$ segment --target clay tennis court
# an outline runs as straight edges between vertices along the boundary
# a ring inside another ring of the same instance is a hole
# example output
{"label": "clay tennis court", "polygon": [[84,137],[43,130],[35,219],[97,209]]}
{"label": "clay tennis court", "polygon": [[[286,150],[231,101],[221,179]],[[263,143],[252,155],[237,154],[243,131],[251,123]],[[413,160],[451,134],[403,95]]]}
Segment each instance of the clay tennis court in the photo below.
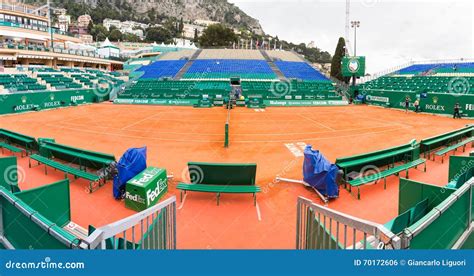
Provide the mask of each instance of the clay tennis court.
{"label": "clay tennis court", "polygon": [[[303,196],[316,202],[320,202],[314,191],[297,184],[276,183],[275,176],[302,180],[303,146],[309,144],[319,150],[332,162],[338,157],[362,153],[407,143],[412,139],[418,140],[462,127],[474,120],[455,120],[451,118],[386,109],[370,106],[316,107],[293,107],[259,109],[235,108],[230,115],[230,148],[224,148],[224,126],[227,116],[227,110],[223,108],[197,109],[190,107],[119,105],[104,103],[70,108],[7,116],[1,118],[0,127],[39,138],[55,138],[57,142],[81,148],[113,154],[118,158],[130,147],[148,146],[148,165],[166,168],[169,174],[174,175],[168,196],[176,195],[178,199],[177,228],[177,247],[181,249],[194,248],[206,249],[229,248],[295,248],[296,202],[298,196]],[[222,195],[220,206],[216,206],[215,194],[189,192],[182,204],[179,200],[179,192],[175,189],[176,183],[187,178],[187,161],[248,163],[257,163],[257,185],[263,187],[257,198],[257,208],[253,204],[252,195]],[[339,198],[329,203],[331,208],[365,219],[383,223],[397,215],[398,201],[398,177],[392,176],[387,179],[387,190],[381,184],[364,186],[361,190],[361,201],[342,188]],[[76,180],[71,183],[71,198],[72,220],[86,228],[90,224],[98,227],[136,213],[124,207],[124,202],[113,200],[111,182],[92,194],[85,193],[86,181]],[[28,168],[28,157],[19,158],[20,174],[20,189],[26,189],[43,185],[62,179],[65,174],[53,171],[45,177],[42,167]],[[428,172],[412,169],[409,174],[411,179],[442,185],[447,183],[448,162],[427,161]]]}

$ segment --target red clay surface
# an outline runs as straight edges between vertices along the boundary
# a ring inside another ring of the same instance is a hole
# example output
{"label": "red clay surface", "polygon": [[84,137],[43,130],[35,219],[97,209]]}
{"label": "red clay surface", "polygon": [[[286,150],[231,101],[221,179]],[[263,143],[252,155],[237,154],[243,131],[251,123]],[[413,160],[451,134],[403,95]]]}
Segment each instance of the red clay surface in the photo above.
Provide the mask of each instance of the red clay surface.
{"label": "red clay surface", "polygon": [[[109,103],[91,105],[1,117],[0,127],[37,137],[51,137],[60,143],[91,150],[115,154],[117,159],[130,147],[148,146],[148,165],[166,168],[169,174],[174,173],[174,180],[169,183],[170,189],[168,196],[176,195],[178,199],[177,228],[177,245],[179,249],[196,248],[205,249],[248,248],[252,249],[295,248],[296,206],[297,196],[303,196],[319,203],[319,199],[313,191],[297,184],[277,183],[274,177],[301,179],[303,158],[295,156],[284,144],[291,143],[304,143],[312,145],[332,161],[339,157],[362,153],[407,143],[412,139],[418,140],[462,127],[474,120],[460,120],[424,114],[417,114],[368,106],[271,108],[261,111],[244,108],[234,109],[231,114],[230,125],[230,148],[224,149],[224,128],[227,112],[224,108],[198,109],[183,107],[114,105]],[[251,195],[221,195],[221,205],[217,206],[214,194],[189,192],[182,205],[179,201],[179,193],[175,188],[177,182],[188,178],[186,165],[188,161],[219,162],[248,162],[257,163],[257,182],[264,191],[258,195],[258,208],[254,207]],[[396,216],[398,208],[398,177],[392,176],[387,179],[387,190],[380,184],[361,187],[361,201],[342,188],[339,198],[330,202],[328,207],[368,220],[384,223]],[[72,220],[86,228],[90,224],[99,227],[135,213],[125,208],[124,202],[113,200],[111,182],[92,194],[85,193],[86,181],[76,180],[71,183],[71,198]],[[27,189],[51,183],[63,178],[63,173],[50,170],[50,175],[44,176],[43,167],[28,168],[28,158],[19,158],[21,189]],[[442,186],[447,183],[448,163],[428,161],[428,173],[411,169],[409,178]]]}

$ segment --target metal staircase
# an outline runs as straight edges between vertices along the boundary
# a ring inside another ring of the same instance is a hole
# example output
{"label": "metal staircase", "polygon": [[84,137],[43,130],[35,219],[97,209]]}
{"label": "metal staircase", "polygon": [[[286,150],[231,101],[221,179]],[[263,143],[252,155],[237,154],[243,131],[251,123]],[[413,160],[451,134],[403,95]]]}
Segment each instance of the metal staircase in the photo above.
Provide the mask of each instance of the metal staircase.
{"label": "metal staircase", "polygon": [[176,80],[180,80],[189,69],[200,54],[202,51],[202,49],[198,49],[191,57],[179,72],[175,75],[173,79]]}
{"label": "metal staircase", "polygon": [[269,65],[273,72],[277,75],[278,79],[282,81],[286,81],[287,80],[283,73],[280,70],[275,64],[271,58],[270,58],[266,52],[266,51],[261,49],[260,51],[263,56]]}

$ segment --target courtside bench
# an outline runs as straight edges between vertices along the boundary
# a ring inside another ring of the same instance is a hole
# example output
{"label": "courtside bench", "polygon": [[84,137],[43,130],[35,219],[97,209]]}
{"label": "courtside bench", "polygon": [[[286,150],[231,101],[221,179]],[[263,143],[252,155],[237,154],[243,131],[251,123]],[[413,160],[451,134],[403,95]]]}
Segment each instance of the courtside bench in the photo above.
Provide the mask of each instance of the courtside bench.
{"label": "courtside bench", "polygon": [[0,138],[18,145],[25,147],[26,153],[28,154],[32,152],[32,150],[37,148],[37,143],[35,138],[30,136],[25,135],[15,132],[6,129],[0,128]]}
{"label": "courtside bench", "polygon": [[59,159],[67,161],[73,163],[79,164],[80,168],[86,171],[86,168],[89,167],[97,169],[100,169],[108,166],[110,163],[115,162],[115,156],[113,155],[102,153],[76,148],[69,146],[60,144],[50,141],[44,141],[40,144],[41,150],[49,150],[53,156]]}
{"label": "courtside bench", "polygon": [[384,189],[386,189],[386,177],[393,175],[399,175],[399,172],[406,171],[406,179],[409,175],[408,173],[410,168],[417,168],[419,165],[424,164],[424,171],[426,172],[426,159],[417,159],[417,160],[400,165],[380,172],[358,178],[348,181],[349,187],[349,192],[351,192],[351,188],[353,187],[357,188],[358,193],[357,194],[357,198],[360,199],[360,187],[369,183],[376,182],[383,178],[384,180]]}
{"label": "courtside bench", "polygon": [[23,152],[25,152],[24,150],[11,145],[3,142],[0,142],[0,147],[3,155],[4,151],[5,148],[13,153],[20,153],[22,158],[23,156]]}
{"label": "courtside bench", "polygon": [[188,164],[188,171],[191,179],[191,183],[180,183],[177,185],[177,189],[181,190],[181,201],[183,196],[183,190],[185,194],[189,191],[215,193],[217,194],[217,205],[219,205],[220,197],[220,193],[248,193],[253,194],[254,200],[254,205],[256,205],[256,193],[260,192],[261,188],[255,185],[256,173],[256,164],[232,164],[212,163],[190,162]]}
{"label": "courtside bench", "polygon": [[385,149],[378,151],[357,155],[347,157],[337,158],[336,161],[336,165],[344,171],[344,174],[347,180],[348,179],[350,172],[358,172],[369,166],[379,167],[388,165],[390,167],[394,167],[395,163],[401,161],[407,162],[417,160],[419,156],[419,149],[414,139],[411,142],[403,145]]}
{"label": "courtside bench", "polygon": [[464,128],[449,132],[439,135],[424,139],[420,141],[420,150],[424,155],[424,157],[428,156],[428,159],[430,159],[431,153],[432,150],[443,146],[448,145],[451,143],[455,143],[461,140],[465,137],[473,137],[474,126],[471,125]]}
{"label": "courtside bench", "polygon": [[473,143],[474,146],[474,137],[471,137],[451,146],[449,146],[436,152],[435,152],[434,156],[441,156],[442,158],[442,163],[444,163],[444,156],[451,151],[456,152],[457,148],[462,147],[463,147],[463,151],[464,153],[467,145],[467,144],[472,143]]}
{"label": "courtside bench", "polygon": [[76,168],[71,167],[66,165],[36,154],[30,155],[29,165],[30,169],[32,167],[31,160],[34,160],[38,162],[38,165],[45,164],[45,173],[47,176],[47,166],[57,169],[65,173],[65,178],[68,179],[68,174],[73,175],[75,179],[82,178],[90,181],[89,183],[88,192],[91,193],[97,189],[105,184],[105,180],[103,180],[98,176],[94,174],[89,173]]}

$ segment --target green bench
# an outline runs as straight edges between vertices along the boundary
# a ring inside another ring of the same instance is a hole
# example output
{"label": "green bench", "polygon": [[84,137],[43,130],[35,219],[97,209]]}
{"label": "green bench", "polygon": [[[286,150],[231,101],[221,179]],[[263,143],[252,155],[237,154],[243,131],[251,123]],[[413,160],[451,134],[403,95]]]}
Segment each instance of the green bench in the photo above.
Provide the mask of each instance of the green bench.
{"label": "green bench", "polygon": [[[67,179],[69,174],[73,175],[75,179],[82,178],[90,181],[87,191],[91,193],[102,186],[105,184],[105,179],[101,181],[102,179],[98,176],[94,174],[89,173],[76,168],[71,167],[66,165],[36,154],[30,155],[29,165],[30,169],[32,167],[31,162],[32,159],[38,162],[38,165],[45,164],[45,174],[47,174],[47,166],[49,166],[59,170],[65,172],[65,178]],[[96,183],[99,185],[94,185]]]}
{"label": "green bench", "polygon": [[457,149],[458,148],[462,146],[463,148],[463,152],[465,152],[466,145],[470,143],[474,143],[474,137],[471,137],[469,138],[451,146],[449,146],[434,153],[436,154],[433,155],[437,156],[441,156],[442,158],[442,163],[444,163],[444,158],[447,153],[451,151],[455,152]]}
{"label": "green bench", "polygon": [[428,198],[416,203],[416,205],[399,215],[395,218],[384,224],[384,226],[388,229],[393,233],[398,235],[406,228],[407,228],[415,223],[428,213]]}
{"label": "green bench", "polygon": [[383,178],[384,180],[384,189],[386,189],[386,177],[393,175],[398,175],[401,171],[406,171],[406,178],[408,178],[408,173],[409,169],[415,167],[416,169],[418,165],[424,164],[424,171],[426,172],[426,159],[419,159],[414,161],[403,164],[383,171],[366,176],[358,178],[348,181],[349,187],[349,193],[352,187],[356,187],[358,191],[357,198],[360,199],[360,187],[369,183],[376,182]]}
{"label": "green bench", "polygon": [[473,137],[474,126],[467,126],[467,127],[439,135],[424,139],[420,141],[420,150],[424,155],[425,159],[428,154],[428,159],[430,159],[431,153],[432,150],[443,146],[448,145],[453,142],[462,140],[463,137]]}
{"label": "green bench", "polygon": [[113,155],[102,153],[76,148],[69,146],[56,143],[52,141],[42,141],[40,147],[40,151],[49,150],[53,156],[59,159],[79,164],[80,168],[86,170],[87,166],[98,169],[103,168],[109,165],[110,163],[115,162],[115,156]]}
{"label": "green bench", "polygon": [[8,144],[1,142],[0,143],[0,147],[2,151],[2,155],[4,153],[3,149],[6,149],[12,152],[13,153],[20,153],[22,158],[24,150]]}
{"label": "green bench", "polygon": [[35,138],[33,137],[28,136],[15,132],[6,129],[0,128],[0,137],[4,139],[25,147],[26,151],[27,154],[32,152],[33,149],[36,149],[37,143]]}
{"label": "green bench", "polygon": [[396,162],[401,161],[410,161],[418,159],[417,153],[416,141],[412,140],[411,142],[406,144],[373,152],[357,155],[347,157],[337,158],[336,161],[336,165],[344,171],[344,174],[347,180],[350,172],[353,171],[358,171],[362,169],[367,166],[383,166],[387,165],[393,167]]}
{"label": "green bench", "polygon": [[220,197],[220,193],[248,193],[253,194],[254,200],[254,205],[256,205],[256,193],[260,192],[261,188],[255,185],[256,173],[257,164],[226,164],[212,163],[188,162],[188,169],[192,183],[180,183],[177,185],[177,189],[181,190],[181,202],[183,197],[183,190],[186,195],[187,191],[217,193],[217,205],[219,205]]}

